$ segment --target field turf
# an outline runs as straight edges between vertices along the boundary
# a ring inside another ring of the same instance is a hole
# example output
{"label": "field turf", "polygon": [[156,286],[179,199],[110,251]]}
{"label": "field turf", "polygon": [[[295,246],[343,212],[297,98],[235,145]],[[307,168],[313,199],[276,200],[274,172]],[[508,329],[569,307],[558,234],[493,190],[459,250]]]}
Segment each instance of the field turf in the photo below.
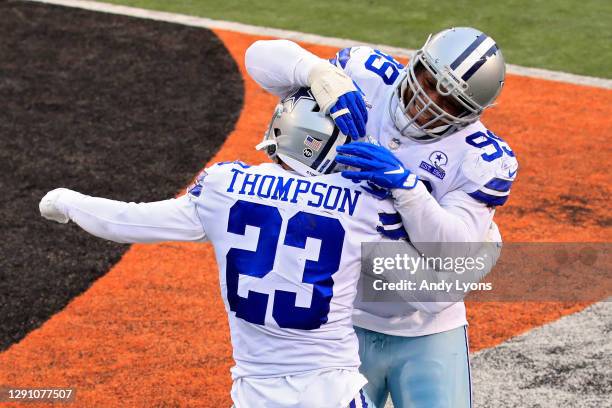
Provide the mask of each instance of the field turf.
{"label": "field turf", "polygon": [[242,0],[110,0],[106,2],[132,6],[285,29],[414,49],[422,46],[428,34],[452,26],[474,26],[486,32],[497,40],[509,62],[515,64],[607,78],[612,78],[612,2],[599,0],[507,0],[502,2],[483,0],[440,0],[436,1],[414,0],[409,2],[358,0],[353,1],[297,0],[270,0],[249,2],[247,7]]}
{"label": "field turf", "polygon": [[6,238],[0,241],[0,351],[10,346],[64,307],[75,296],[81,293],[118,261],[129,246],[104,241],[85,235],[76,226],[61,226],[38,217],[38,202],[45,192],[55,187],[66,187],[89,194],[130,201],[153,201],[172,197],[180,187],[188,184],[194,175],[219,148],[239,115],[243,98],[242,78],[234,61],[217,37],[208,30],[102,14],[11,1],[0,3],[0,107],[0,184],[4,192],[0,201],[0,228]]}
{"label": "field turf", "polygon": [[[243,60],[246,47],[261,37],[220,30],[209,31],[145,20],[9,0],[0,6],[0,29],[0,143],[0,185],[4,187],[1,228],[7,237],[0,246],[0,383],[22,386],[76,386],[78,406],[229,406],[231,351],[226,316],[219,292],[219,278],[211,245],[168,243],[122,246],[91,239],[76,227],[53,224],[39,218],[36,203],[49,188],[63,186],[123,200],[159,200],[176,194],[208,163],[239,159],[255,164],[267,159],[252,147],[259,141],[278,99],[260,89],[246,74]],[[521,165],[510,201],[495,215],[506,242],[610,242],[612,221],[608,169],[612,93],[608,90],[510,75],[497,107],[484,114],[484,122],[512,145]],[[467,305],[472,352],[506,345],[508,339],[586,308],[587,304],[548,302],[480,302]],[[574,398],[608,387],[607,377],[594,369],[577,379],[585,388],[575,391],[577,373],[573,367],[561,364],[526,386],[540,404],[542,392],[570,392]],[[505,353],[499,366],[496,391],[516,394],[517,384],[501,382],[501,373],[533,368],[530,354]],[[316,54],[327,57],[336,52],[332,46],[302,44]],[[562,329],[563,335],[589,339],[587,328],[571,322],[566,324],[580,331],[579,336]],[[473,392],[490,395],[491,379],[484,379]],[[589,344],[585,347],[605,364],[607,354]],[[486,407],[537,406],[491,402]],[[562,403],[547,406],[576,406]]]}

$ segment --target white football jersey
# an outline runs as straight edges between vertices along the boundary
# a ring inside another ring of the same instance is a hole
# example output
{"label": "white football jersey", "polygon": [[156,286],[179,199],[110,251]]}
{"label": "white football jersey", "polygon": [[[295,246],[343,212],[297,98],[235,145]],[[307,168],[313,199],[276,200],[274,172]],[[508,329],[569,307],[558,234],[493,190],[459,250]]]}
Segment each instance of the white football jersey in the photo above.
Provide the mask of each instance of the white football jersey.
{"label": "white football jersey", "polygon": [[357,369],[359,365],[358,346],[352,323],[353,306],[360,274],[361,243],[379,241],[383,238],[377,230],[381,228],[379,213],[395,214],[391,201],[380,201],[362,190],[360,186],[336,174],[314,177],[303,177],[271,163],[251,167],[239,162],[214,165],[201,175],[189,194],[196,207],[207,237],[213,243],[220,273],[221,292],[228,312],[235,365],[232,369],[233,378],[289,376],[309,371],[334,368]]}
{"label": "white football jersey", "polygon": [[487,129],[482,123],[478,121],[455,133],[434,143],[424,144],[402,136],[393,121],[390,112],[395,110],[398,100],[393,94],[401,77],[400,72],[404,67],[390,56],[372,48],[363,46],[342,49],[331,62],[342,68],[355,82],[364,95],[369,108],[366,132],[377,140],[381,145],[390,149],[403,164],[425,182],[428,190],[438,201],[449,192],[459,190],[466,192],[473,198],[492,207],[503,205],[509,196],[511,185],[517,175],[518,163],[514,154],[507,143]]}
{"label": "white football jersey", "polygon": [[201,173],[185,195],[177,198],[147,203],[130,203],[89,196],[66,189],[59,194],[54,204],[56,209],[93,235],[118,242],[141,243],[168,241],[212,242],[219,267],[221,291],[228,315],[234,357],[232,397],[236,407],[282,407],[343,408],[360,404],[365,397],[360,391],[367,381],[359,371],[358,343],[352,324],[353,306],[361,270],[361,242],[381,242],[383,231],[398,238],[407,236],[390,201],[381,201],[366,193],[360,186],[336,174],[305,178],[272,163],[251,167],[239,162],[217,164]]}
{"label": "white football jersey", "polygon": [[[506,142],[494,134],[478,121],[441,140],[427,144],[419,143],[401,135],[392,118],[399,99],[394,94],[401,77],[402,65],[390,56],[372,48],[362,46],[342,49],[331,62],[344,70],[353,79],[364,96],[368,107],[367,135],[371,135],[381,145],[390,149],[403,165],[417,175],[438,202],[442,202],[449,192],[462,191],[477,201],[484,203],[492,209],[478,224],[487,227],[494,217],[494,208],[504,204],[508,198],[512,183],[516,177],[518,165],[515,155]],[[355,307],[355,325],[392,335],[417,336],[446,331],[467,324],[464,302],[458,302],[434,315],[418,310],[408,303],[372,303],[358,302]],[[432,243],[436,240],[432,235]]]}
{"label": "white football jersey", "polygon": [[[496,206],[506,203],[519,166],[511,149],[504,141],[477,122],[439,141],[427,144],[421,144],[401,135],[391,116],[399,99],[393,95],[401,76],[402,65],[390,56],[369,47],[360,46],[340,50],[330,62],[343,69],[354,81],[364,96],[368,107],[367,135],[389,149],[402,161],[403,165],[417,175],[423,181],[412,192],[421,194],[419,209],[405,228],[413,242],[482,242],[490,229]],[[245,57],[246,68],[253,79],[265,89],[281,97],[287,96],[297,88],[308,86],[308,76],[312,67],[323,60],[290,41],[285,40],[257,41],[247,51]],[[420,336],[449,330],[467,324],[464,303],[458,302],[436,314],[418,310],[407,303],[360,303],[356,305],[354,321],[358,326],[384,333],[403,336]],[[406,210],[397,206],[405,223]],[[425,187],[430,191],[432,200],[427,200],[428,194],[423,195]]]}

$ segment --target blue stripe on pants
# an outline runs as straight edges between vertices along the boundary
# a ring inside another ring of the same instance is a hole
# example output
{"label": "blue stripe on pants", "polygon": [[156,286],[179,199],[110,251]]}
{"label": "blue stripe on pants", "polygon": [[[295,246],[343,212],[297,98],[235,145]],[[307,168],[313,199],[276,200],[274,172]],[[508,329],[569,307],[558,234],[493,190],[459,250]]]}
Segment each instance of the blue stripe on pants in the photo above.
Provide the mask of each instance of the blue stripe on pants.
{"label": "blue stripe on pants", "polygon": [[359,391],[359,392],[363,408],[368,408],[368,404],[367,404],[365,396],[362,390]]}

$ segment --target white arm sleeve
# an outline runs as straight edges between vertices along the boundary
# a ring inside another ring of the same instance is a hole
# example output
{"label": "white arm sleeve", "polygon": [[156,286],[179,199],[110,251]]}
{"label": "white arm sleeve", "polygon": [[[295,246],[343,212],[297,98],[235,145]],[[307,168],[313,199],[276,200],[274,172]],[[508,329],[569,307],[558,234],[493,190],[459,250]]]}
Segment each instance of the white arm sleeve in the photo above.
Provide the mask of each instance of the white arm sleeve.
{"label": "white arm sleeve", "polygon": [[[480,259],[482,266],[471,270],[458,278],[465,282],[479,282],[491,272],[501,254],[502,239],[496,224],[492,222],[482,242],[474,247],[475,253],[470,255],[476,259]],[[418,283],[424,281],[434,283],[454,281],[458,277],[448,273],[441,273],[437,270],[428,268],[423,264],[417,264],[417,268],[408,270],[394,268],[385,270],[384,275],[385,281],[390,283],[399,284],[407,280]],[[406,302],[418,310],[431,314],[439,313],[461,300],[456,297],[456,292],[452,292],[455,299],[446,294],[440,294],[439,298],[432,297],[430,292],[419,290],[398,291],[397,294]],[[366,247],[367,251],[362,254],[370,265],[374,258],[387,258],[389,254],[389,242],[383,242],[378,245]],[[393,242],[394,254],[406,254],[409,258],[416,259],[420,257],[420,253],[410,242],[404,241]],[[370,274],[368,279],[379,279],[379,276]],[[470,293],[466,291],[464,295]]]}
{"label": "white arm sleeve", "polygon": [[[483,267],[470,272],[462,281],[466,283],[472,282],[475,283],[479,282],[491,272],[501,254],[501,237],[495,223],[493,222],[485,240],[477,252],[473,254],[473,258],[478,258],[483,261]],[[401,293],[400,295],[406,299],[412,306],[419,310],[432,314],[438,313],[457,303],[453,301],[425,301],[418,299],[418,292],[416,295],[410,294],[409,290],[407,294]],[[419,274],[417,271],[417,276],[424,277],[429,283],[433,282],[448,281],[448,275],[442,275],[437,277],[433,274]],[[447,296],[443,296],[442,300],[449,300]],[[465,291],[464,297],[468,295],[469,291]],[[412,295],[412,298],[406,298],[408,294]]]}
{"label": "white arm sleeve", "polygon": [[[464,282],[478,282],[488,274],[495,265],[501,253],[501,236],[497,227],[492,221],[494,211],[485,205],[469,197],[465,192],[458,190],[450,192],[441,199],[439,203],[432,197],[421,182],[412,190],[393,190],[395,208],[401,215],[403,224],[410,238],[411,243],[427,256],[434,257],[444,257],[469,256],[485,260],[483,268],[466,275]],[[419,310],[432,314],[440,312],[453,305],[455,301],[423,301],[410,292],[405,300]],[[418,270],[417,275],[431,282],[449,279],[448,274],[441,274],[437,271]],[[452,245],[458,242],[473,242],[478,244],[472,245]],[[407,277],[398,274],[392,278],[398,281]]]}
{"label": "white arm sleeve", "polygon": [[250,76],[265,90],[282,98],[287,96],[295,89],[308,86],[308,76],[313,66],[326,60],[318,57],[293,42],[286,40],[260,40],[252,44],[247,50],[245,56],[245,65]]}
{"label": "white arm sleeve", "polygon": [[[444,243],[463,242],[483,242],[494,215],[494,210],[468,196],[465,192],[458,190],[447,193],[438,203],[421,182],[413,190],[396,189],[392,191],[396,210],[400,213],[404,226],[412,243],[440,243],[439,253],[425,255],[432,256],[438,256],[445,253]],[[450,252],[455,253],[449,248]]]}
{"label": "white arm sleeve", "polygon": [[129,203],[84,195],[73,191],[66,191],[59,196],[56,203],[57,208],[87,232],[101,238],[121,243],[149,243],[165,241],[205,241],[206,237],[204,229],[198,216],[195,204],[185,195],[180,198],[148,203]]}

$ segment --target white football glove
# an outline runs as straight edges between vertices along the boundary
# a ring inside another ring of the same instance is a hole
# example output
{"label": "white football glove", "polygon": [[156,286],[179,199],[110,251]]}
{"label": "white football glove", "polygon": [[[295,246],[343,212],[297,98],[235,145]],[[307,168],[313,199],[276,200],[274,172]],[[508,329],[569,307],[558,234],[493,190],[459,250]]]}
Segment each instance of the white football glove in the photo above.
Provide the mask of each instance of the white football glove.
{"label": "white football glove", "polygon": [[341,69],[326,61],[314,65],[309,74],[308,79],[308,83],[315,98],[320,107],[321,111],[327,114],[333,105],[335,104],[339,97],[349,92],[356,91],[356,88],[351,78]]}
{"label": "white football glove", "polygon": [[70,218],[60,210],[56,204],[59,197],[62,193],[64,193],[72,190],[64,188],[59,188],[51,191],[46,194],[41,200],[39,204],[39,209],[42,217],[46,219],[58,222],[64,224],[69,222]]}

